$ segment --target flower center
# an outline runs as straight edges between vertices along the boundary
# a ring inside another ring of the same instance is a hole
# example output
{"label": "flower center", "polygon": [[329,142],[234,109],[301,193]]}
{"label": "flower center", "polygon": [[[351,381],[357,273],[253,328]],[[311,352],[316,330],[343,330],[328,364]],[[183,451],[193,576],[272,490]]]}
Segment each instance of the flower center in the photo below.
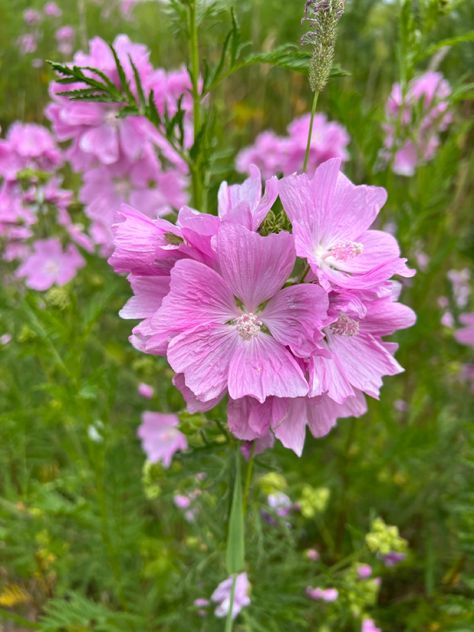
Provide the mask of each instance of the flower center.
{"label": "flower center", "polygon": [[50,260],[45,265],[45,272],[51,275],[55,275],[58,274],[60,270],[60,266],[59,265],[56,261]]}
{"label": "flower center", "polygon": [[331,332],[337,335],[350,336],[356,336],[359,332],[359,322],[351,318],[345,314],[341,313],[337,321],[330,326]]}
{"label": "flower center", "polygon": [[112,127],[117,128],[119,125],[119,120],[117,116],[117,111],[115,110],[108,110],[104,115],[104,122],[108,125]]}
{"label": "flower center", "polygon": [[244,313],[235,320],[235,325],[238,332],[241,337],[245,340],[249,340],[258,335],[261,330],[263,323],[259,320],[257,314],[251,313]]}
{"label": "flower center", "polygon": [[354,257],[363,253],[364,247],[362,243],[348,240],[341,240],[329,249],[326,256],[330,256],[340,261],[346,261]]}

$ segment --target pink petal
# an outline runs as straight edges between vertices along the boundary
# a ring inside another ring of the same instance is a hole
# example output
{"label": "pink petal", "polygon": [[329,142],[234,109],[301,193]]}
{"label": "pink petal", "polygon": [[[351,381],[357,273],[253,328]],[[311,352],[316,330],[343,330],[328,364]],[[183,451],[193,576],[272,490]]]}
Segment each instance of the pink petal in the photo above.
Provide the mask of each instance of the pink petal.
{"label": "pink petal", "polygon": [[295,260],[295,255],[292,238],[289,233],[283,232],[263,237],[240,226],[231,224],[223,224],[219,231],[217,238],[217,254],[222,276],[236,297],[240,299],[248,311],[255,311],[258,306],[270,298],[283,286],[292,270]]}
{"label": "pink petal", "polygon": [[273,337],[284,346],[289,346],[294,353],[301,357],[307,357],[315,351],[315,343],[322,338],[321,328],[324,320],[327,316],[328,302],[328,295],[321,287],[311,284],[303,284],[285,288],[276,294],[268,303],[261,315],[261,319],[268,327]]}
{"label": "pink petal", "polygon": [[309,389],[301,369],[289,351],[267,334],[262,333],[246,341],[240,339],[234,350],[229,367],[229,394],[234,400],[249,395],[263,403],[267,397],[273,395],[279,397],[295,397],[305,395]]}
{"label": "pink petal", "polygon": [[206,328],[198,327],[174,337],[168,348],[168,361],[175,372],[184,374],[185,384],[199,400],[205,402],[217,397],[226,389],[228,377],[230,360],[236,347],[238,335],[233,328],[226,326],[210,326]]}
{"label": "pink petal", "polygon": [[153,315],[159,308],[164,297],[169,292],[170,277],[166,276],[162,277],[156,276],[141,276],[132,274],[128,278],[134,294],[119,312],[120,318],[129,319],[138,319],[147,318]]}

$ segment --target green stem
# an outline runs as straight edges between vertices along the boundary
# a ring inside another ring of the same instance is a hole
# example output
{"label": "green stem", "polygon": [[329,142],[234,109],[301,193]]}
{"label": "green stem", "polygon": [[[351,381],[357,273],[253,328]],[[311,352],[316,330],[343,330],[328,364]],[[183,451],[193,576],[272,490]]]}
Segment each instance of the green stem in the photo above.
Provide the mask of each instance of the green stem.
{"label": "green stem", "polygon": [[[197,0],[191,0],[189,4],[189,48],[190,70],[192,86],[193,112],[194,142],[197,140],[201,127],[201,96],[199,90],[199,51],[198,28],[196,9],[196,4]],[[199,152],[191,167],[192,190],[193,204],[198,210],[202,207],[203,188],[203,180],[201,170]]]}
{"label": "green stem", "polygon": [[226,618],[225,632],[232,632],[233,624],[233,608],[235,596],[236,583],[237,579],[237,573],[234,573],[232,577],[232,581],[229,606],[228,612]]}
{"label": "green stem", "polygon": [[310,124],[309,130],[304,161],[303,168],[303,172],[306,172],[308,164],[309,157],[311,146],[314,118],[316,110],[319,95],[319,91],[315,91],[314,94],[311,113]]}
{"label": "green stem", "polygon": [[243,508],[244,520],[247,512],[248,501],[253,472],[254,464],[255,446],[255,442],[253,442],[251,449],[249,458],[246,472],[246,476],[244,485],[243,502]]}

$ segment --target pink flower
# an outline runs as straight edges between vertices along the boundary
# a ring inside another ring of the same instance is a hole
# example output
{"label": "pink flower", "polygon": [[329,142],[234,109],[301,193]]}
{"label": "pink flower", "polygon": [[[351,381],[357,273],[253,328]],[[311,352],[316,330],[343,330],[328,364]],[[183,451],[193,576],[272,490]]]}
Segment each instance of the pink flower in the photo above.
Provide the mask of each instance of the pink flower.
{"label": "pink flower", "polygon": [[66,25],[61,27],[56,31],[55,36],[59,52],[64,56],[68,56],[72,53],[73,49],[73,44],[75,36],[75,30],[72,26]]}
{"label": "pink flower", "polygon": [[250,173],[251,164],[257,166],[262,173],[262,177],[269,178],[278,173],[284,171],[285,161],[282,152],[283,139],[271,131],[266,131],[257,136],[255,142],[252,146],[242,149],[237,156],[236,161],[236,167],[239,172],[244,173]]}
{"label": "pink flower", "polygon": [[37,50],[38,44],[38,40],[37,36],[33,33],[25,33],[18,38],[17,42],[20,49],[23,54],[29,54],[33,53]]}
{"label": "pink flower", "polygon": [[393,551],[381,556],[385,566],[390,567],[396,566],[398,564],[404,561],[407,554]]}
{"label": "pink flower", "polygon": [[260,171],[254,164],[249,166],[250,177],[241,184],[228,185],[226,181],[221,184],[218,194],[218,213],[220,218],[245,226],[250,230],[256,231],[262,223],[278,196],[278,180],[274,177],[270,178],[266,183],[264,196],[262,193],[262,183]]}
{"label": "pink flower", "polygon": [[[203,412],[215,406],[226,394],[229,431],[246,443],[242,451],[247,452],[251,441],[259,451],[271,446],[275,437],[298,455],[302,454],[307,426],[314,437],[326,436],[340,418],[363,415],[367,408],[364,393],[378,399],[383,377],[403,371],[393,356],[398,346],[383,339],[416,321],[413,311],[397,302],[401,286],[389,280],[393,273],[411,274],[401,259],[395,238],[381,231],[368,230],[385,199],[385,191],[375,187],[355,187],[339,171],[340,160],[334,159],[319,167],[311,180],[306,175],[286,177],[279,184],[282,200],[293,226],[293,235],[283,231],[263,237],[257,231],[275,200],[275,179],[268,180],[264,195],[257,167],[251,167],[251,175],[242,185],[221,185],[217,217],[182,207],[174,224],[162,219],[153,219],[123,204],[115,230],[115,249],[109,261],[117,272],[127,273],[134,293],[120,315],[142,321],[133,329],[131,341],[136,348],[150,354],[165,355],[175,373],[173,382],[185,398],[189,412]],[[311,269],[301,274],[302,262],[295,268],[296,254],[307,259]]]}
{"label": "pink flower", "polygon": [[408,86],[407,93],[403,95],[399,84],[394,84],[386,106],[386,121],[384,125],[385,137],[385,149],[382,155],[387,159],[393,158],[392,170],[399,175],[409,176],[413,175],[417,166],[431,160],[434,156],[439,145],[439,133],[447,129],[453,117],[448,110],[449,106],[448,99],[451,92],[450,86],[440,73],[430,71],[413,79]]}
{"label": "pink flower", "polygon": [[141,382],[138,386],[137,390],[139,394],[143,397],[147,399],[152,399],[154,395],[154,389],[151,385]]}
{"label": "pink flower", "polygon": [[366,579],[372,576],[372,568],[370,565],[366,564],[359,564],[357,567],[357,575],[359,579]]}
{"label": "pink flower", "polygon": [[324,588],[316,587],[314,588],[310,586],[306,588],[306,594],[310,599],[318,601],[333,602],[337,600],[339,596],[339,591],[335,588]]}
{"label": "pink flower", "polygon": [[311,549],[306,550],[305,555],[308,560],[313,561],[317,561],[320,559],[320,555],[318,551],[313,548]]}
{"label": "pink flower", "polygon": [[23,12],[23,16],[24,22],[28,25],[32,25],[36,24],[41,20],[41,16],[39,12],[34,9],[30,8],[28,8]]}
{"label": "pink flower", "polygon": [[460,316],[459,320],[465,326],[457,330],[454,334],[457,341],[462,344],[469,346],[474,347],[474,313],[465,313]]}
{"label": "pink flower", "polygon": [[282,288],[293,267],[295,258],[291,237],[287,232],[263,237],[237,225],[223,223],[217,236],[216,253],[220,273],[198,262],[187,259],[177,261],[171,272],[170,292],[164,299],[161,307],[152,319],[152,326],[156,332],[146,346],[152,351],[166,353],[173,370],[184,375],[185,382],[197,398],[204,402],[224,394],[227,389],[233,400],[249,395],[263,402],[267,396],[292,397],[304,396],[308,388],[303,372],[288,347],[297,355],[311,354],[320,335],[318,327],[325,317],[326,297],[322,288],[311,285]]}
{"label": "pink flower", "polygon": [[468,302],[471,292],[471,274],[469,268],[463,268],[465,269],[457,270],[453,269],[448,271],[447,276],[451,284],[454,301],[458,307],[465,308]]}
{"label": "pink flower", "polygon": [[49,17],[59,17],[62,15],[62,11],[58,5],[54,2],[48,2],[44,5],[43,10],[44,14]]}
{"label": "pink flower", "polygon": [[8,179],[16,179],[18,172],[26,168],[37,169],[44,171],[52,171],[63,164],[63,156],[52,134],[43,126],[32,123],[15,122],[10,126],[5,140],[0,140],[0,174]]}
{"label": "pink flower", "polygon": [[311,180],[306,174],[283,178],[279,184],[279,190],[284,208],[292,224],[297,255],[306,259],[320,283],[328,289],[332,286],[355,289],[362,289],[376,286],[390,278],[394,274],[413,276],[414,272],[405,267],[405,260],[400,258],[399,248],[395,238],[380,230],[369,230],[388,196],[383,188],[370,186],[355,186],[340,171],[340,159],[332,159],[319,166]]}
{"label": "pink flower", "polygon": [[170,213],[174,209],[180,207],[187,202],[186,180],[176,169],[162,171],[154,153],[150,153],[132,163],[122,162],[112,165],[101,165],[84,172],[84,183],[80,193],[80,199],[85,205],[85,213],[92,221],[91,232],[96,243],[103,247],[104,252],[110,252],[113,239],[112,227],[117,218],[117,211],[124,202],[140,208],[147,216],[154,217]]}
{"label": "pink flower", "polygon": [[362,632],[382,632],[381,628],[377,627],[374,621],[370,618],[364,618],[362,622],[361,631]]}
{"label": "pink flower", "polygon": [[63,251],[60,241],[54,238],[36,241],[33,245],[33,252],[25,259],[16,272],[17,277],[24,278],[27,286],[34,290],[43,291],[48,289],[55,284],[61,286],[69,282],[76,274],[79,269],[84,266],[85,261],[74,246],[70,245]]}
{"label": "pink flower", "polygon": [[160,462],[167,469],[170,465],[173,457],[176,452],[186,450],[188,446],[185,435],[178,430],[179,420],[177,416],[173,414],[157,413],[147,411],[142,414],[142,423],[139,427],[137,433],[142,442],[142,446],[147,456],[147,459],[152,463]]}
{"label": "pink flower", "polygon": [[[234,597],[232,611],[232,618],[235,619],[243,608],[250,604],[250,596],[249,598],[250,586],[247,575],[244,571],[236,576],[235,583]],[[227,616],[230,606],[233,577],[231,576],[219,584],[211,596],[211,600],[218,605],[215,611],[215,615],[220,618]]]}
{"label": "pink flower", "polygon": [[[75,169],[80,170],[95,160],[107,165],[114,164],[124,157],[129,160],[134,160],[142,156],[144,148],[148,146],[148,138],[151,132],[151,125],[143,117],[133,116],[122,119],[117,118],[118,106],[111,104],[73,101],[56,93],[65,90],[64,85],[53,83],[50,90],[53,101],[46,109],[46,114],[51,121],[57,137],[61,141],[74,141],[67,153]],[[132,43],[126,35],[119,35],[114,39],[113,45],[122,64],[128,80],[133,83],[133,70],[129,60],[132,59],[143,82],[151,75],[153,69],[149,61],[149,51],[144,45]],[[106,74],[117,85],[119,80],[114,59],[109,47],[102,38],[96,37],[89,42],[89,53],[76,53],[72,62],[79,66],[96,67]],[[80,84],[72,84],[67,88],[73,90],[79,88]]]}
{"label": "pink flower", "polygon": [[[238,171],[242,172],[251,173],[251,166],[256,165],[262,172],[263,177],[268,178],[273,175],[279,173],[286,175],[302,170],[305,154],[311,114],[307,114],[292,121],[288,127],[288,136],[280,137],[271,131],[264,132],[258,136],[254,144],[242,150],[237,156],[236,163]],[[331,158],[348,159],[347,146],[350,140],[348,133],[339,123],[328,121],[324,114],[318,113],[315,117],[314,121],[308,171],[312,173],[318,165]]]}

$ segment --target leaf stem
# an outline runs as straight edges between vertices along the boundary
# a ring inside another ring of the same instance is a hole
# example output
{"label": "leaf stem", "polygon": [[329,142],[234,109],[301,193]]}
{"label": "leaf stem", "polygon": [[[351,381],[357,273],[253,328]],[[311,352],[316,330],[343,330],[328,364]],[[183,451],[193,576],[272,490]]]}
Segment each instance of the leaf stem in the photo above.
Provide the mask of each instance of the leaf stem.
{"label": "leaf stem", "polygon": [[309,156],[311,147],[313,127],[314,123],[314,119],[319,95],[319,91],[315,91],[314,94],[311,113],[309,130],[308,132],[308,136],[303,167],[303,172],[306,172],[308,164]]}

